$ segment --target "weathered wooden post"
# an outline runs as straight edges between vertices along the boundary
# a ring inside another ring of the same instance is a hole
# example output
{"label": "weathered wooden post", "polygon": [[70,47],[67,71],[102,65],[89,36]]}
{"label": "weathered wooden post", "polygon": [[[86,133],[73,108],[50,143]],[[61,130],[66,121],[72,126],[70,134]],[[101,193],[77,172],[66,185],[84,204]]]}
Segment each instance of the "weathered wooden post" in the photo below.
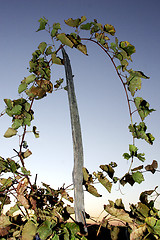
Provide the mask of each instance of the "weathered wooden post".
{"label": "weathered wooden post", "polygon": [[67,86],[68,90],[68,95],[70,111],[71,120],[72,134],[73,141],[74,161],[73,175],[74,195],[74,202],[75,218],[76,222],[82,224],[83,228],[84,231],[87,232],[85,217],[84,198],[83,185],[83,174],[82,170],[84,161],[83,158],[83,149],[81,131],[80,122],[77,104],[74,86],[72,71],[70,61],[68,56],[63,47],[62,51],[65,69]]}

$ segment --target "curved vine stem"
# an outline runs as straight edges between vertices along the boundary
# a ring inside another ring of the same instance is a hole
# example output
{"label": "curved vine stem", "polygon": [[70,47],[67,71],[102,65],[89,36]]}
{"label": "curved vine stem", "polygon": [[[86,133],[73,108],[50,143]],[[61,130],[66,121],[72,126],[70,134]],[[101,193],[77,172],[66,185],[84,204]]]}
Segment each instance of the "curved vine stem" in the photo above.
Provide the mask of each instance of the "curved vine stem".
{"label": "curved vine stem", "polygon": [[86,40],[91,41],[98,45],[108,56],[110,59],[114,67],[121,82],[124,88],[127,100],[129,111],[131,122],[132,126],[133,124],[132,116],[131,107],[129,101],[130,101],[129,98],[126,88],[125,84],[119,72],[113,59],[106,49],[99,43],[96,41],[92,39],[84,38],[80,39],[82,40]]}
{"label": "curved vine stem", "polygon": [[[91,39],[85,38],[80,39],[83,40],[87,40],[92,42],[98,45],[107,55],[110,59],[113,65],[120,80],[123,86],[126,96],[128,105],[130,118],[132,127],[133,125],[133,121],[132,116],[133,112],[131,110],[130,102],[126,87],[124,82],[122,78],[120,73],[119,72],[113,59],[107,50],[99,43],[93,39],[89,38]],[[131,169],[133,162],[133,157],[132,157],[128,172],[129,173]],[[133,135],[133,145],[135,145],[135,139]]]}

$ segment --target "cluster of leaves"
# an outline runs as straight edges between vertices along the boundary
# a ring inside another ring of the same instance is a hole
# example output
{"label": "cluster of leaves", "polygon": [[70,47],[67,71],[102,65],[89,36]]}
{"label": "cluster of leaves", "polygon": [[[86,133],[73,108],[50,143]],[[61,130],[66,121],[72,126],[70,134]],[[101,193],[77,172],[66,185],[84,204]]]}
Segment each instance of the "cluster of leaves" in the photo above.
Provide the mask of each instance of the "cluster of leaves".
{"label": "cluster of leaves", "polygon": [[[58,40],[62,45],[55,52],[51,54],[53,63],[62,64],[63,60],[56,55],[61,48],[66,45],[72,48],[76,48],[86,55],[87,55],[87,49],[86,45],[82,44],[82,41],[91,41],[97,44],[104,50],[111,60],[124,87],[129,107],[130,112],[131,124],[129,127],[130,132],[132,132],[133,138],[143,139],[149,143],[149,144],[153,144],[154,138],[151,133],[146,133],[147,126],[143,122],[148,115],[155,110],[149,108],[149,103],[141,97],[134,97],[136,92],[141,89],[141,85],[142,79],[150,79],[141,71],[135,71],[132,69],[128,69],[129,61],[132,61],[132,54],[136,51],[133,45],[127,41],[123,41],[119,42],[116,36],[114,42],[110,41],[110,37],[114,36],[116,32],[115,29],[112,25],[108,24],[103,25],[95,19],[91,22],[83,23],[87,20],[85,16],[81,16],[83,17],[75,19],[70,18],[64,22],[69,26],[75,29],[75,31],[70,33],[71,34],[59,33],[61,27],[59,23],[53,23],[52,29],[48,24],[48,20],[44,18],[39,19],[40,25],[38,31],[43,30],[47,30],[50,34],[53,42]],[[133,124],[132,115],[137,111],[142,121],[139,125]],[[89,37],[85,38],[80,38],[80,33],[82,30],[89,31]],[[131,106],[130,102],[134,102],[135,106],[135,110],[131,111]],[[120,61],[120,65],[116,65],[116,60]],[[53,59],[54,55],[54,61]]]}
{"label": "cluster of leaves", "polygon": [[[7,178],[0,178],[0,197],[1,205],[0,228],[0,233],[1,239],[19,239],[21,236],[23,240],[42,239],[40,240],[52,239],[56,240],[63,239],[88,239],[80,233],[80,226],[74,222],[66,222],[70,218],[72,219],[71,215],[74,214],[74,208],[69,204],[65,205],[64,200],[66,200],[73,204],[73,198],[68,195],[67,188],[62,187],[56,190],[44,183],[42,183],[43,187],[38,187],[35,182],[31,187],[27,179],[24,175],[23,169],[20,170],[20,165],[11,159],[3,159],[1,156],[0,161],[0,172],[4,174],[10,172],[14,176]],[[112,216],[112,220],[115,219],[129,224],[129,229],[135,240],[136,239],[142,239],[139,237],[147,235],[148,236],[153,235],[157,240],[160,236],[159,228],[160,222],[160,212],[154,206],[154,200],[148,201],[148,196],[154,193],[157,190],[155,189],[141,193],[140,197],[140,201],[137,205],[131,204],[131,211],[126,211],[121,199],[118,199],[114,202],[109,200],[109,205],[104,205],[104,210]],[[92,194],[98,197],[96,188],[91,185],[93,182],[93,176],[95,176],[104,187],[110,192],[110,185],[101,172],[94,173],[92,177],[84,167],[84,184],[87,190]],[[107,173],[113,180],[114,172],[114,168],[117,164],[112,162],[108,165],[100,165],[100,168]],[[104,226],[110,229],[111,233],[118,236],[119,231],[116,229],[111,227],[110,223],[111,219],[106,218],[100,225]],[[2,209],[11,202],[10,196],[13,195],[16,199],[15,203],[4,215]],[[145,166],[149,168],[150,166]]]}
{"label": "cluster of leaves", "polygon": [[[85,168],[83,168],[83,185],[84,185],[86,190],[93,195],[97,197],[101,197],[103,195],[100,195],[97,191],[97,190],[93,185],[93,184],[97,179],[99,183],[100,183],[106,188],[109,193],[111,192],[112,184],[112,182],[114,183],[115,183],[119,180],[118,179],[117,177],[114,177],[114,172],[115,172],[114,168],[118,165],[114,162],[111,162],[111,163],[107,165],[100,165],[101,170],[103,170],[104,171],[93,172],[93,174],[89,174],[89,171]],[[112,181],[113,182],[109,181],[107,177],[105,176],[106,172],[110,179],[112,179]]]}
{"label": "cluster of leaves", "polygon": [[[135,53],[135,47],[127,41],[121,41],[120,43],[116,37],[111,41],[115,34],[115,29],[112,25],[108,24],[103,25],[96,20],[85,23],[87,17],[83,16],[81,18],[64,20],[66,24],[76,30],[67,34],[61,31],[61,27],[60,23],[54,23],[51,28],[46,18],[40,18],[39,22],[40,24],[38,31],[45,30],[50,34],[52,45],[42,41],[33,53],[29,65],[29,69],[30,75],[22,80],[18,88],[18,93],[22,96],[16,100],[4,99],[6,106],[5,113],[12,118],[12,124],[4,134],[7,138],[18,135],[18,129],[22,128],[23,132],[20,139],[19,151],[16,151],[18,160],[16,161],[11,158],[4,159],[0,156],[0,171],[1,177],[8,173],[10,176],[0,178],[0,199],[1,203],[0,230],[1,239],[17,239],[30,240],[34,239],[39,240],[51,239],[55,240],[64,239],[88,239],[80,234],[81,230],[79,224],[67,222],[74,210],[71,206],[64,204],[64,199],[72,203],[73,199],[68,194],[64,186],[57,190],[53,189],[48,185],[43,183],[43,188],[29,182],[31,173],[26,169],[24,160],[32,154],[25,139],[27,128],[31,126],[31,123],[34,118],[34,112],[32,108],[34,100],[39,100],[47,96],[47,94],[62,88],[67,89],[67,87],[62,87],[63,81],[61,77],[52,84],[51,77],[51,66],[54,64],[63,65],[63,59],[57,54],[65,45],[78,50],[88,56],[86,45],[82,43],[87,40],[97,44],[106,54],[110,59],[124,88],[129,108],[131,123],[128,130],[132,133],[133,143],[129,145],[129,153],[123,153],[124,159],[131,161],[129,171],[120,178],[115,176],[115,169],[118,165],[114,162],[104,165],[100,165],[101,170],[92,174],[85,168],[83,168],[83,185],[87,191],[97,197],[101,197],[97,190],[93,185],[97,181],[105,187],[110,194],[112,185],[118,183],[124,186],[127,182],[131,185],[144,181],[143,168],[153,174],[156,172],[158,165],[157,161],[153,160],[152,164],[145,166],[141,165],[137,167],[132,168],[134,157],[143,162],[145,162],[145,153],[138,153],[138,149],[135,145],[135,139],[144,139],[148,144],[153,144],[154,138],[151,133],[146,132],[147,127],[144,121],[147,116],[155,110],[150,108],[149,103],[141,97],[135,97],[136,92],[141,89],[141,85],[142,79],[150,79],[143,72],[128,69],[129,61],[132,61],[132,54]],[[140,239],[141,236],[154,236],[156,240],[160,235],[160,214],[158,210],[154,208],[154,201],[148,202],[147,196],[155,192],[155,190],[147,192],[143,192],[140,197],[141,202],[136,205],[131,204],[131,211],[127,212],[124,208],[122,201],[118,199],[114,204],[111,200],[109,205],[105,205],[104,208],[109,214],[124,222],[131,223],[132,234],[136,234],[134,239]],[[4,206],[11,203],[11,195],[15,198],[16,203],[3,215]],[[132,119],[135,112],[139,114],[141,121],[138,125]],[[89,37],[81,38],[80,31],[89,31]],[[37,138],[39,135],[36,126],[33,126],[31,131]],[[113,232],[107,221],[106,226]],[[134,103],[134,110],[132,111],[131,103]],[[132,225],[135,221],[137,225]]]}
{"label": "cluster of leaves", "polygon": [[[131,204],[130,207],[130,211],[125,210],[124,203],[123,205],[122,199],[118,199],[114,202],[110,200],[108,205],[104,205],[104,210],[109,214],[117,219],[121,220],[121,221],[129,226],[128,230],[130,233],[130,239],[138,240],[141,239],[155,239],[155,240],[160,238],[160,211],[154,207],[154,201],[152,200],[148,201],[148,196],[149,196],[155,192],[157,187],[153,190],[146,191],[141,193],[140,197],[140,201],[136,204]],[[108,223],[109,219],[105,219],[102,224],[108,225]]]}
{"label": "cluster of leaves", "polygon": [[20,99],[14,100],[13,101],[10,99],[4,99],[5,102],[7,107],[6,108],[6,112],[8,115],[8,116],[12,117],[12,126],[9,128],[8,129],[4,135],[4,137],[11,137],[17,134],[17,129],[22,126],[30,126],[31,124],[31,122],[34,118],[33,114],[34,114],[33,110],[31,110],[31,105],[27,100],[23,98],[18,98]]}
{"label": "cluster of leaves", "polygon": [[[122,185],[123,186],[128,183],[132,186],[136,183],[140,184],[143,180],[144,182],[143,169],[150,172],[153,174],[155,173],[158,167],[158,162],[154,159],[151,165],[150,164],[144,167],[144,165],[141,165],[132,169],[131,168],[131,173],[127,173],[123,176],[120,178],[115,176],[115,172],[114,168],[118,165],[114,162],[109,163],[111,164],[100,165],[100,169],[103,171],[93,172],[91,175],[89,172],[86,168],[83,168],[83,184],[85,187],[86,191],[97,197],[101,197],[102,195],[98,193],[97,189],[92,185],[97,181],[105,187],[109,193],[111,193],[112,185],[118,183]],[[137,154],[137,150],[138,150],[134,145],[130,145],[130,155],[127,153],[124,154],[126,159],[131,158],[133,154],[138,158],[142,158],[141,162],[142,161],[144,161],[142,154]]]}
{"label": "cluster of leaves", "polygon": [[[0,229],[0,233],[1,239],[20,239],[27,240],[38,239],[45,240],[49,237],[55,240],[64,239],[86,239],[84,236],[80,235],[80,226],[73,222],[66,222],[70,217],[70,215],[74,213],[74,209],[68,204],[64,204],[64,199],[71,203],[73,202],[73,198],[69,196],[64,186],[56,190],[52,188],[48,184],[42,183],[43,187],[39,187],[35,184],[31,187],[28,180],[24,174],[23,169],[20,170],[20,165],[13,160],[9,159],[4,160],[1,156],[0,161],[0,173],[12,173],[12,177],[0,179],[0,198],[1,204]],[[11,203],[11,196],[15,196],[16,202],[8,210],[4,215],[3,213],[3,207]]]}

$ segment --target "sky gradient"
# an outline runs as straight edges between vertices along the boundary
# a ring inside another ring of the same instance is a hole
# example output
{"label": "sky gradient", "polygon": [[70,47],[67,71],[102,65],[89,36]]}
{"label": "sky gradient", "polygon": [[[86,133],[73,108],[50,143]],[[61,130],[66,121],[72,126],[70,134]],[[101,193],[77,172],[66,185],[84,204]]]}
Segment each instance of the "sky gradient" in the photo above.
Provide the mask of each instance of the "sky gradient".
{"label": "sky gradient", "polygon": [[[157,110],[145,119],[149,131],[156,139],[153,147],[141,140],[135,142],[140,152],[146,153],[146,160],[145,165],[151,164],[154,159],[159,162],[160,154],[160,95],[159,64],[160,48],[159,44],[160,34],[160,17],[159,13],[160,5],[160,0],[146,1],[121,1],[117,0],[113,1],[101,0],[97,1],[91,0],[84,1],[70,0],[63,1],[45,0],[30,0],[26,1],[20,0],[0,0],[0,45],[1,61],[0,70],[1,74],[0,101],[0,113],[4,110],[4,98],[15,99],[19,97],[17,90],[21,80],[30,74],[27,69],[33,52],[37,49],[40,42],[45,41],[51,43],[46,31],[36,32],[39,26],[38,20],[43,16],[49,20],[50,25],[56,22],[60,22],[64,31],[72,30],[64,24],[64,19],[86,16],[88,21],[96,19],[103,24],[111,24],[115,27],[117,38],[121,41],[128,41],[136,47],[136,53],[132,56],[133,61],[130,65],[131,69],[143,71],[151,79],[142,81],[142,89],[136,96],[140,95],[150,103],[150,107]],[[97,170],[100,164],[107,164],[114,160],[118,164],[117,175],[121,176],[129,169],[129,162],[123,159],[122,154],[128,151],[128,145],[132,143],[132,137],[128,130],[130,121],[126,98],[121,84],[112,65],[107,57],[102,51],[92,44],[87,42],[89,56],[85,56],[81,52],[65,47],[71,61],[74,78],[82,131],[85,165],[91,173]],[[61,90],[48,95],[48,97],[34,103],[35,119],[33,123],[40,132],[40,138],[36,140],[30,132],[26,138],[33,155],[26,160],[26,167],[30,169],[34,179],[36,172],[38,176],[38,183],[45,182],[54,188],[61,187],[64,182],[66,186],[72,183],[73,154],[70,120],[67,92]],[[122,198],[126,204],[138,201],[140,192],[152,189],[159,184],[159,173],[153,174],[146,172],[145,177],[146,181],[139,185],[121,187],[122,195],[117,186],[113,186],[113,193],[109,194],[103,187],[97,186],[98,190],[103,196],[100,200],[86,193],[85,198],[86,211],[92,215],[97,216],[103,209],[103,204],[107,204],[109,199]],[[18,149],[19,140],[17,136],[7,140],[2,136],[11,124],[11,119],[7,116],[3,116],[0,120],[0,156],[5,158],[14,156],[13,148]],[[53,66],[53,82],[60,77],[65,77],[63,66]],[[142,164],[137,160],[135,166]],[[134,121],[140,121],[136,116]],[[160,205],[160,200],[156,202]]]}

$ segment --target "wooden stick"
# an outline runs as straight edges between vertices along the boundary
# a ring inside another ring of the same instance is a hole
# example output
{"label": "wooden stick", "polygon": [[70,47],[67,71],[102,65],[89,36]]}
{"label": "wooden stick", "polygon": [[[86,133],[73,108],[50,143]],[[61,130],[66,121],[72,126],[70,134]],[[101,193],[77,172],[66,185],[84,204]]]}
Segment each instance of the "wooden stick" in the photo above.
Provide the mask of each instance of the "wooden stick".
{"label": "wooden stick", "polygon": [[85,214],[84,203],[83,181],[83,174],[82,170],[84,161],[83,158],[83,149],[81,131],[80,122],[77,103],[74,87],[73,77],[72,72],[70,61],[68,56],[63,47],[62,51],[65,69],[67,86],[70,111],[71,122],[72,132],[73,143],[74,159],[73,177],[74,193],[74,202],[75,218],[76,222],[80,223],[82,225],[83,223],[85,233],[87,233]]}

